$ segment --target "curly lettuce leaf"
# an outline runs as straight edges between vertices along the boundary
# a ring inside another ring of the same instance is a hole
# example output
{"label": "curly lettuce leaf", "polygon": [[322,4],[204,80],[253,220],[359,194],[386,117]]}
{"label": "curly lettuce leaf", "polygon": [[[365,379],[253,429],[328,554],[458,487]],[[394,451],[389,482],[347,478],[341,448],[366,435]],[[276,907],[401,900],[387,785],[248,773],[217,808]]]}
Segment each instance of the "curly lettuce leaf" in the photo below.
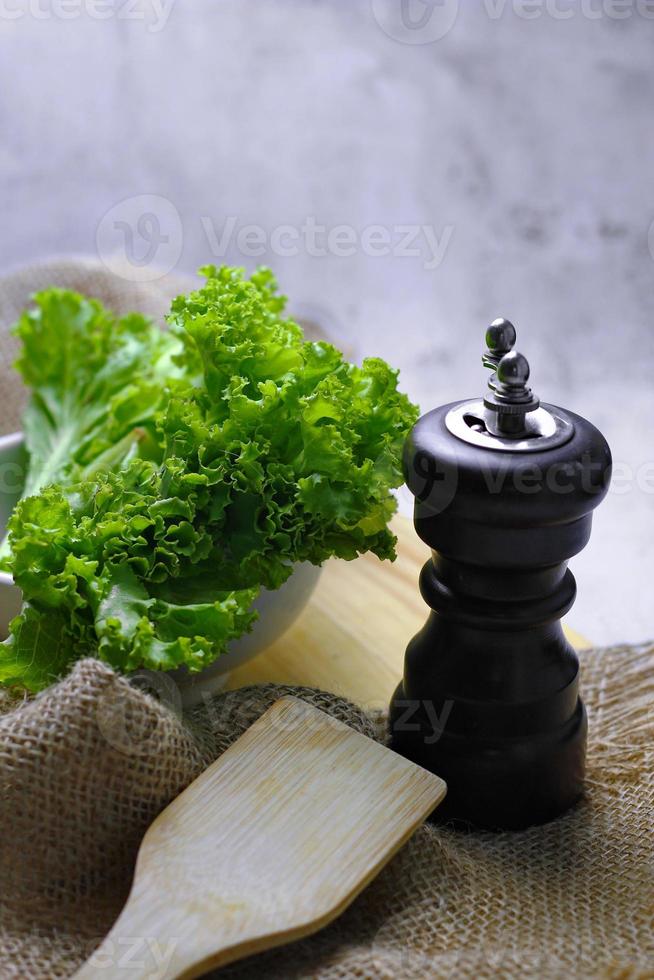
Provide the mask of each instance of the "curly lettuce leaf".
{"label": "curly lettuce leaf", "polygon": [[332,556],[351,559],[368,550],[383,558],[394,558],[395,538],[386,526],[396,506],[390,489],[402,485],[401,454],[405,435],[418,416],[417,408],[397,388],[397,373],[379,358],[369,358],[360,366],[349,364],[331,344],[305,342],[300,326],[282,315],[285,306],[270,270],[259,269],[248,281],[240,269],[205,267],[206,286],[174,301],[169,322],[183,340],[185,362],[197,365],[198,377],[171,386],[171,399],[159,418],[164,441],[164,461],[173,487],[178,475],[206,477],[209,489],[208,520],[215,546],[213,556],[227,577],[245,585],[253,581],[273,589],[281,584],[293,563],[307,560],[317,564]]}
{"label": "curly lettuce leaf", "polygon": [[160,587],[170,577],[183,578],[184,572],[207,551],[200,533],[185,534],[187,555],[181,556],[177,546],[180,528],[190,526],[176,507],[161,506],[158,475],[153,465],[137,460],[120,474],[103,475],[66,493],[54,486],[20,502],[9,524],[13,548],[12,573],[28,601],[11,625],[11,634],[0,657],[0,682],[21,683],[34,691],[49,683],[75,659],[96,655],[124,673],[142,667],[167,671],[184,664],[193,672],[210,664],[229,641],[249,629],[256,616],[251,607],[258,590],[211,589],[210,594],[183,593],[183,603]]}

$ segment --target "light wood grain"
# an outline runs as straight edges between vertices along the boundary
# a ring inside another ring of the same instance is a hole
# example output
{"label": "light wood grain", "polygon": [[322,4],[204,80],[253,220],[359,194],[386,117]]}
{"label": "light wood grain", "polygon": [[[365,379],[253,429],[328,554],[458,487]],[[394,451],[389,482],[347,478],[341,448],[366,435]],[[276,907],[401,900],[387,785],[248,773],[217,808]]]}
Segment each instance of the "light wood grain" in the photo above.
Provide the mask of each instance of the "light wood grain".
{"label": "light wood grain", "polygon": [[98,951],[76,976],[77,980],[195,977],[212,968],[316,931],[341,913],[445,796],[445,784],[436,777],[315,708],[289,696],[275,703],[261,718],[158,817],[146,833],[139,852],[133,887],[123,912]]}
{"label": "light wood grain", "polygon": [[[426,621],[428,610],[418,591],[418,574],[429,555],[427,547],[419,540],[409,519],[396,517],[392,526],[398,537],[398,559],[393,563],[380,561],[374,555],[366,555],[352,562],[334,560],[327,563],[312,599],[292,629],[268,650],[230,675],[226,685],[231,689],[249,684],[269,681],[318,687],[347,697],[368,708],[385,707],[402,675],[405,648],[409,640]],[[590,646],[587,640],[566,628],[567,637],[578,650]]]}

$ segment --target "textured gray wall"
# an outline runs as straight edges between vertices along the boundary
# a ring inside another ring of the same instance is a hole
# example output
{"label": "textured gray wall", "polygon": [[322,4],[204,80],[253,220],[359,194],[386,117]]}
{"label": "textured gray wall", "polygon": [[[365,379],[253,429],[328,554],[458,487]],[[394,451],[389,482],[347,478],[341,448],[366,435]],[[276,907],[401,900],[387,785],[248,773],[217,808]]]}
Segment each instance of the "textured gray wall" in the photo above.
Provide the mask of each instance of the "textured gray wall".
{"label": "textured gray wall", "polygon": [[485,382],[479,359],[484,324],[500,313],[514,320],[539,395],[587,415],[606,431],[620,466],[618,487],[598,514],[592,545],[574,562],[581,593],[570,622],[599,642],[640,639],[654,634],[651,590],[654,461],[654,230],[654,2],[621,0],[479,0],[408,0],[402,24],[402,0],[214,0],[206,2],[63,0],[0,0],[1,177],[3,190],[2,269],[56,254],[97,254],[110,264],[127,251],[134,277],[149,278],[159,266],[188,272],[206,261],[272,265],[296,310],[315,312],[356,354],[381,354],[402,368],[404,385],[424,408],[455,398],[476,395]]}

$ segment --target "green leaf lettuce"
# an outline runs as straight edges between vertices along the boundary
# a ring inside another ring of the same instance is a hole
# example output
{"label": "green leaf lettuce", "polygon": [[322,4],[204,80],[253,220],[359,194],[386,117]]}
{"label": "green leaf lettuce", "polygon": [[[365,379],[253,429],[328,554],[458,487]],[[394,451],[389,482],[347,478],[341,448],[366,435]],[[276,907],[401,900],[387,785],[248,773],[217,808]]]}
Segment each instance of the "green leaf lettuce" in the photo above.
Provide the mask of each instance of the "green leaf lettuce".
{"label": "green leaf lettuce", "polygon": [[[395,539],[386,525],[396,506],[390,489],[401,484],[401,448],[418,411],[397,388],[397,372],[375,357],[353,366],[330,344],[305,342],[300,326],[284,315],[285,302],[270,271],[261,268],[248,279],[239,269],[206,267],[203,287],[173,302],[166,335],[141,318],[126,318],[107,330],[101,307],[59,290],[39,297],[40,330],[23,318],[21,371],[34,390],[30,409],[37,426],[25,427],[34,470],[30,486],[52,484],[19,504],[10,523],[11,569],[27,602],[0,654],[0,680],[38,690],[80,656],[92,654],[127,672],[142,666],[167,670],[183,664],[194,672],[209,664],[255,621],[252,602],[262,588],[277,589],[302,560],[320,564],[332,555],[350,560],[367,551],[393,559]],[[51,339],[42,323],[46,313],[75,338],[50,364]],[[46,435],[33,433],[46,420]]]}

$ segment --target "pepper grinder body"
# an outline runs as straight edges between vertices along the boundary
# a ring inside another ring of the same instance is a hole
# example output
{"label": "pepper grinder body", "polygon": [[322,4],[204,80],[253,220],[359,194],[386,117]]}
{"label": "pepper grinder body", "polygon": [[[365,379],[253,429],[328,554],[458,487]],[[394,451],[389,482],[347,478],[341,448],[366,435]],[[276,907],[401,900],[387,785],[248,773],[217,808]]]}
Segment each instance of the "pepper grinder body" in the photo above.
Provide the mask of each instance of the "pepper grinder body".
{"label": "pepper grinder body", "polygon": [[420,591],[431,611],[424,627],[408,644],[403,675],[390,706],[391,747],[445,779],[449,792],[434,819],[494,829],[517,829],[552,819],[576,803],[583,791],[587,719],[579,693],[579,662],[559,622],[574,602],[576,585],[567,561],[585,547],[590,535],[593,511],[607,493],[612,459],[606,439],[591,423],[572,413],[548,404],[538,409],[546,423],[542,434],[526,431],[524,440],[495,438],[480,419],[479,402],[445,404],[419,419],[406,442],[404,457],[405,481],[415,497],[414,522],[417,533],[433,552],[420,576]]}

